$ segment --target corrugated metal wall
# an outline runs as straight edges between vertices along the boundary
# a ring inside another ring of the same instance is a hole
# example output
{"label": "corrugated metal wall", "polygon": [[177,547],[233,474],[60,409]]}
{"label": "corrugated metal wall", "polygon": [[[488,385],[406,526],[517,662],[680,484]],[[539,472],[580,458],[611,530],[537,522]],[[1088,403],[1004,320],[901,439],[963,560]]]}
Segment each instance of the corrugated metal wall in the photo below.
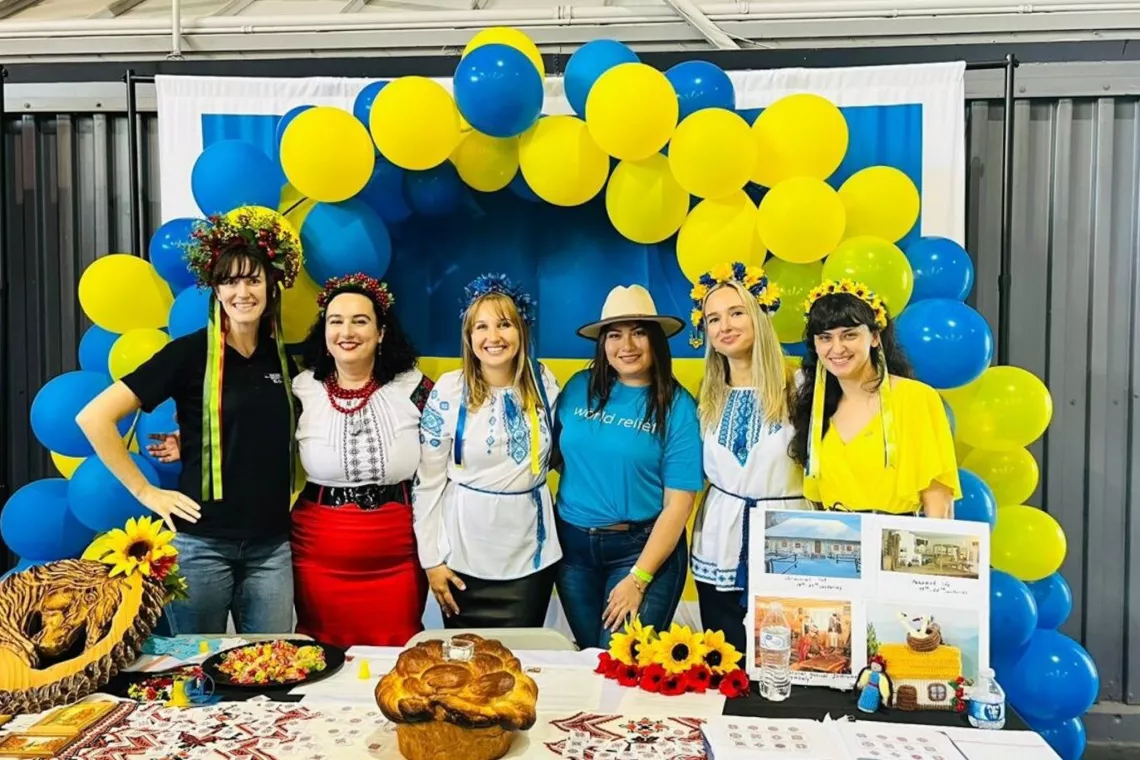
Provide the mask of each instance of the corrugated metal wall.
{"label": "corrugated metal wall", "polygon": [[[1140,228],[1140,105],[1135,98],[1018,102],[1016,110],[1011,361],[1045,378],[1055,398],[1051,435],[1033,448],[1043,473],[1035,503],[1059,517],[1069,539],[1069,554],[1063,572],[1073,588],[1077,605],[1065,631],[1085,643],[1101,669],[1103,699],[1140,702],[1140,661],[1128,659],[1129,623],[1140,607],[1131,578],[1140,577],[1130,550],[1137,531],[1132,524],[1132,485],[1140,471],[1131,449],[1140,432],[1132,414],[1133,378],[1140,356],[1135,346],[1137,236]],[[77,367],[76,346],[86,324],[75,297],[78,274],[100,253],[129,249],[130,234],[126,118],[100,116],[27,116],[6,124],[3,148],[9,157],[10,343],[12,359],[3,389],[10,397],[11,423],[3,441],[12,488],[55,471],[29,430],[28,408],[36,390],[52,376]],[[1000,103],[974,102],[969,105],[968,246],[977,261],[976,305],[996,329],[1003,112]],[[156,163],[147,161],[143,187],[151,230],[158,217]],[[151,157],[157,152],[154,116],[144,117],[141,144]]]}

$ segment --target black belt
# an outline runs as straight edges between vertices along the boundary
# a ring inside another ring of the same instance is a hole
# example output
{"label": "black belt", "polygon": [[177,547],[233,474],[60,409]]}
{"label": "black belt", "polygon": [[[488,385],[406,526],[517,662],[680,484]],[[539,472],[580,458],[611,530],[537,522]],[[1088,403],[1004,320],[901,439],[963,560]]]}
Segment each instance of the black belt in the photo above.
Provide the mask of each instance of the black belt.
{"label": "black belt", "polygon": [[302,497],[318,505],[334,507],[354,504],[363,509],[374,509],[389,503],[409,504],[410,484],[406,481],[394,484],[369,484],[347,487],[330,487],[308,482],[302,492]]}

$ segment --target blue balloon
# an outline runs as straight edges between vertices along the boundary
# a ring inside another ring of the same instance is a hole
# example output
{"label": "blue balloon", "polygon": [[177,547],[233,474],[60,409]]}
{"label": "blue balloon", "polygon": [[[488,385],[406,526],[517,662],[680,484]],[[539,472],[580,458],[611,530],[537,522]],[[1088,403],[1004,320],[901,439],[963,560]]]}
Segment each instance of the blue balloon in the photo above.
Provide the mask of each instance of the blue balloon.
{"label": "blue balloon", "polygon": [[[281,117],[278,122],[275,131],[275,144],[278,155],[280,152],[281,144],[285,131],[291,122],[300,114],[314,107],[311,105],[300,105],[292,108]],[[269,208],[276,208],[275,204]]]}
{"label": "blue balloon", "polygon": [[1024,583],[1013,576],[994,568],[991,573],[990,594],[991,598],[990,615],[990,645],[993,650],[1017,650],[1026,644],[1036,629],[1038,616],[1036,602],[1032,593]]}
{"label": "blue balloon", "polygon": [[544,85],[537,69],[527,56],[515,48],[501,44],[488,44],[477,48],[466,54],[457,67],[453,81],[455,100],[460,112],[470,125],[479,132],[495,137],[504,138],[520,135],[536,123],[541,113],[544,95]]}
{"label": "blue balloon", "polygon": [[2,575],[0,575],[0,581],[1,581],[10,576],[29,569],[46,563],[44,561],[26,560],[28,559],[18,558],[16,565],[11,569]]}
{"label": "blue balloon", "polygon": [[373,103],[376,97],[379,93],[388,83],[387,81],[374,81],[364,86],[355,98],[353,106],[353,114],[366,128],[370,129],[370,114]]}
{"label": "blue balloon", "polygon": [[32,482],[22,487],[11,496],[0,514],[0,534],[12,552],[25,559],[45,562],[79,557],[94,538],[95,532],[83,525],[69,509],[67,496],[69,480],[61,478],[51,478]]}
{"label": "blue balloon", "polygon": [[736,109],[736,113],[742,117],[751,127],[764,109],[762,108],[751,108],[749,109]]}
{"label": "blue balloon", "polygon": [[994,345],[992,333],[985,319],[972,308],[958,301],[939,298],[912,303],[899,315],[896,325],[897,335],[913,367],[917,379],[937,389],[957,388],[974,380],[988,367],[993,357]]}
{"label": "blue balloon", "polygon": [[81,370],[103,374],[109,374],[109,355],[111,348],[120,335],[104,329],[96,325],[92,325],[85,332],[80,342],[78,351]]}
{"label": "blue balloon", "polygon": [[356,197],[368,204],[391,230],[391,225],[400,223],[411,217],[413,212],[406,199],[404,190],[405,170],[393,164],[381,155],[377,153],[373,174],[369,181]]}
{"label": "blue balloon", "polygon": [[735,110],[735,90],[730,78],[723,69],[706,61],[692,60],[680,63],[666,71],[666,76],[677,95],[680,107],[679,121],[694,113],[707,108],[720,108],[728,110]]}
{"label": "blue balloon", "polygon": [[180,462],[164,463],[154,458],[146,447],[157,441],[150,436],[163,436],[176,432],[179,428],[176,418],[176,408],[174,400],[169,398],[151,412],[141,414],[136,429],[141,454],[156,472],[161,486],[168,489],[170,483],[177,484],[182,467]]}
{"label": "blue balloon", "polygon": [[464,185],[452,163],[447,162],[426,171],[408,172],[405,176],[405,191],[412,208],[418,213],[424,216],[443,216],[456,212],[460,206],[464,189]]}
{"label": "blue balloon", "polygon": [[168,331],[172,340],[195,332],[207,326],[211,291],[194,287],[185,289],[175,298],[170,310],[168,320]]}
{"label": "blue balloon", "polygon": [[195,277],[189,269],[185,257],[184,245],[190,242],[193,226],[198,220],[190,218],[177,218],[165,222],[152,237],[149,246],[150,261],[175,294],[196,284]]}
{"label": "blue balloon", "polygon": [[907,247],[905,254],[914,272],[914,284],[910,303],[940,298],[964,301],[971,291],[974,280],[974,266],[967,252],[958,243],[946,238],[930,236],[919,238]]}
{"label": "blue balloon", "polygon": [[623,43],[610,39],[596,39],[581,47],[571,56],[566,66],[563,79],[565,95],[571,107],[578,116],[584,118],[587,98],[592,87],[599,77],[611,68],[621,64],[639,62],[639,57]]}
{"label": "blue balloon", "polygon": [[520,170],[511,181],[508,186],[508,189],[521,199],[534,203],[543,203],[542,199],[531,189]]}
{"label": "blue balloon", "polygon": [[1095,664],[1088,652],[1075,641],[1055,631],[1038,629],[1034,632],[1015,664],[1008,668],[1001,683],[1005,690],[1010,703],[1028,722],[1058,722],[1083,715],[1095,702],[1099,692],[1099,675]]}
{"label": "blue balloon", "polygon": [[1038,628],[1045,629],[1057,629],[1067,620],[1072,611],[1073,601],[1071,589],[1063,577],[1057,572],[1045,578],[1029,584],[1029,588],[1035,597],[1038,609]]}
{"label": "blue balloon", "polygon": [[[49,450],[69,457],[87,457],[95,452],[76,422],[76,417],[87,404],[113,383],[109,374],[86,371],[73,371],[55,377],[42,387],[33,401],[30,414],[31,427],[38,441]],[[118,425],[120,433],[125,436],[130,428],[132,419],[128,414]]]}
{"label": "blue balloon", "polygon": [[1087,743],[1086,729],[1081,718],[1075,717],[1064,721],[1043,723],[1034,722],[1031,726],[1062,760],[1081,760],[1084,754]]}
{"label": "blue balloon", "polygon": [[[136,500],[96,455],[83,460],[68,482],[68,500],[73,514],[81,523],[96,532],[103,532],[116,527],[121,527],[131,518],[150,514],[149,510]],[[142,455],[130,452],[130,456],[151,485],[159,485],[158,473]]]}
{"label": "blue balloon", "polygon": [[996,523],[998,504],[990,486],[975,474],[965,469],[959,469],[959,475],[962,492],[962,497],[954,502],[954,519],[971,521],[984,522],[992,526]]}
{"label": "blue balloon", "polygon": [[801,358],[805,356],[807,351],[805,342],[799,341],[798,342],[786,343],[781,344],[784,354],[788,356],[797,357]]}
{"label": "blue balloon", "polygon": [[300,231],[305,258],[305,268],[316,282],[323,283],[332,277],[361,272],[380,279],[386,272],[391,260],[391,241],[384,223],[373,209],[362,201],[354,198],[340,203],[317,203],[307,216]]}
{"label": "blue balloon", "polygon": [[274,161],[251,143],[239,140],[222,140],[211,145],[202,152],[195,162],[191,177],[191,190],[196,203],[204,215],[224,214],[240,206],[251,205],[276,209],[280,196],[279,176]]}

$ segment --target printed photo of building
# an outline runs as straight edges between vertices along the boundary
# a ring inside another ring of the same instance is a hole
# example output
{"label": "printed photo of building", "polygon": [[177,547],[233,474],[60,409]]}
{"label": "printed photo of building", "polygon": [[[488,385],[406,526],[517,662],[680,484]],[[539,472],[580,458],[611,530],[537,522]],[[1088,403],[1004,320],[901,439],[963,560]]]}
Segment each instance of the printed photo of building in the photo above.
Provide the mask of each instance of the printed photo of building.
{"label": "printed photo of building", "polygon": [[836,514],[832,512],[775,511],[767,513],[764,535],[765,563],[767,573],[856,579],[861,578],[861,517],[857,515]]}
{"label": "printed photo of building", "polygon": [[979,543],[976,537],[887,529],[882,531],[882,550],[881,569],[886,572],[960,578],[975,580],[979,578]]}

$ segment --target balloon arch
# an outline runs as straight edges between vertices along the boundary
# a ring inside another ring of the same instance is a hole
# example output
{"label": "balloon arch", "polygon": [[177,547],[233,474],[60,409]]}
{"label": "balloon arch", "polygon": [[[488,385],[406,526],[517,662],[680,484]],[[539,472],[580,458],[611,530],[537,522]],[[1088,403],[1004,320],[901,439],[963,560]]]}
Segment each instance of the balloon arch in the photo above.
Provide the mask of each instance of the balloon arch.
{"label": "balloon arch", "polygon": [[[1053,411],[1049,391],[1034,374],[1014,366],[993,366],[993,336],[985,318],[965,303],[975,280],[971,258],[959,244],[943,238],[920,238],[902,251],[898,245],[919,217],[920,194],[907,175],[887,165],[864,168],[835,188],[828,181],[848,151],[848,128],[836,105],[810,92],[786,96],[748,120],[735,110],[735,92],[727,73],[710,63],[692,60],[660,73],[620,42],[596,39],[576,51],[567,64],[563,86],[575,115],[543,116],[544,64],[534,43],[516,29],[482,30],[468,45],[454,75],[453,94],[434,80],[413,76],[370,84],[361,91],[352,110],[301,105],[280,118],[275,157],[241,141],[220,141],[202,151],[192,173],[192,193],[203,215],[224,214],[253,205],[273,214],[302,240],[305,272],[283,298],[286,341],[300,342],[316,316],[317,281],[355,270],[383,276],[392,256],[388,228],[414,214],[433,215],[450,208],[463,184],[484,194],[509,189],[525,199],[566,207],[582,205],[604,191],[606,213],[617,232],[636,243],[658,243],[675,235],[678,265],[689,280],[731,259],[762,266],[791,308],[778,311],[774,326],[785,345],[802,341],[802,300],[821,279],[857,278],[881,295],[896,321],[899,337],[920,379],[941,391],[958,446],[964,496],[955,506],[957,517],[992,525],[991,658],[1012,705],[1066,758],[1080,757],[1084,744],[1083,716],[1098,696],[1097,668],[1081,645],[1056,630],[1071,613],[1072,595],[1058,571],[1066,554],[1065,532],[1049,514],[1025,503],[1037,489],[1038,465],[1026,447],[1044,435]],[[77,296],[93,324],[79,346],[80,370],[55,377],[38,392],[31,409],[32,430],[62,475],[25,485],[11,497],[0,518],[3,540],[22,559],[17,568],[79,555],[94,535],[144,511],[100,462],[74,421],[85,403],[173,339],[204,326],[206,293],[197,290],[181,256],[196,219],[166,221],[150,241],[150,262],[129,254],[104,255],[83,272]],[[175,428],[172,402],[120,424],[134,458],[150,482],[172,487],[179,471],[138,450],[138,438]],[[274,180],[278,160],[289,183],[283,190]]]}

